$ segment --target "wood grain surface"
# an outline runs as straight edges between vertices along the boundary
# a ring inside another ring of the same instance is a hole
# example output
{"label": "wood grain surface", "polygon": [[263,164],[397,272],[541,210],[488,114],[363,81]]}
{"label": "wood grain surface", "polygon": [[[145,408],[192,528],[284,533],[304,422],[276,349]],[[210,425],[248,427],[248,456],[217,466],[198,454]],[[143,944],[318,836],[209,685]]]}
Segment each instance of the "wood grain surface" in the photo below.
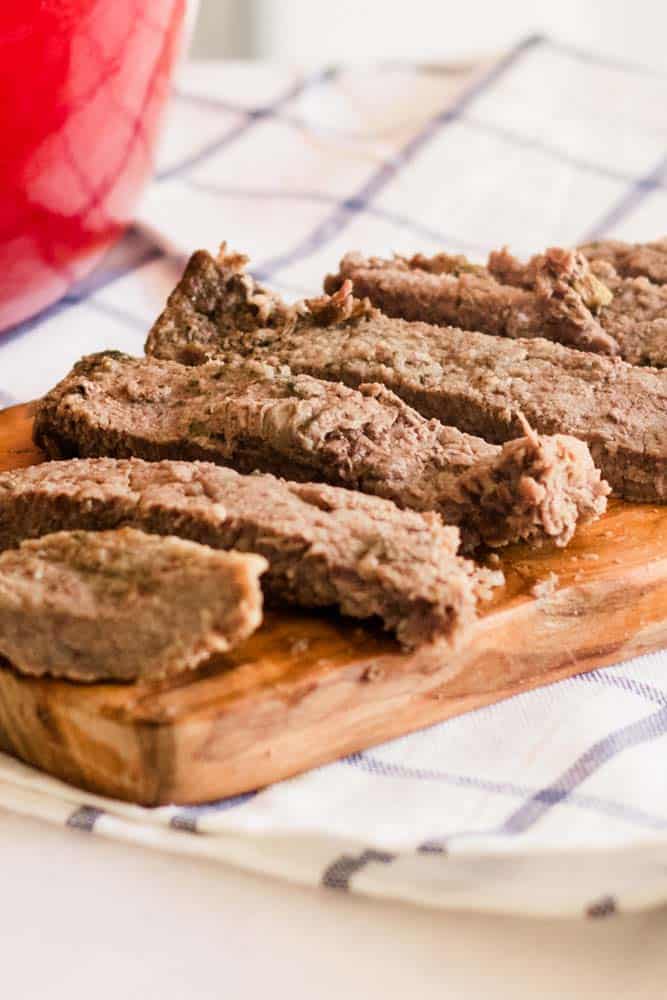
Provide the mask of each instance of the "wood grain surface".
{"label": "wood grain surface", "polygon": [[[507,582],[457,647],[426,648],[408,655],[380,632],[328,614],[270,611],[262,627],[251,639],[230,654],[213,658],[195,672],[161,683],[89,685],[19,676],[8,664],[0,665],[0,748],[54,775],[90,791],[148,805],[202,802],[254,789],[369,746],[526,690],[667,645],[667,509],[614,502],[603,519],[580,530],[568,549],[512,547],[500,555]],[[30,465],[44,458],[31,443],[31,408],[23,405],[0,413],[0,470]],[[533,589],[556,573],[558,582],[538,597]]]}

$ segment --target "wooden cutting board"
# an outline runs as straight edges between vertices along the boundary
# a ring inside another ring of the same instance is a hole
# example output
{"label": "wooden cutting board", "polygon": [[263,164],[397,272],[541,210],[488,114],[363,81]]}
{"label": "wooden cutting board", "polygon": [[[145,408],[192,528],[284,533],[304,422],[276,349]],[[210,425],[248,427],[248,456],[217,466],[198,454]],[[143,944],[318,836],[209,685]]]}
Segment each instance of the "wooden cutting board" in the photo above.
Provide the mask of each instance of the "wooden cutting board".
{"label": "wooden cutting board", "polygon": [[[445,654],[426,649],[405,655],[394,641],[371,629],[323,613],[268,613],[261,629],[243,646],[178,679],[157,683],[88,685],[25,677],[0,664],[0,747],[47,772],[90,791],[148,805],[202,802],[254,789],[397,736],[526,690],[667,645],[667,508],[616,502],[600,522],[582,528],[568,549],[512,547],[500,555],[508,582],[458,647]],[[31,408],[23,405],[0,413],[0,470],[33,464],[44,458],[31,442]],[[536,597],[533,589],[553,573],[559,577],[555,587]]]}

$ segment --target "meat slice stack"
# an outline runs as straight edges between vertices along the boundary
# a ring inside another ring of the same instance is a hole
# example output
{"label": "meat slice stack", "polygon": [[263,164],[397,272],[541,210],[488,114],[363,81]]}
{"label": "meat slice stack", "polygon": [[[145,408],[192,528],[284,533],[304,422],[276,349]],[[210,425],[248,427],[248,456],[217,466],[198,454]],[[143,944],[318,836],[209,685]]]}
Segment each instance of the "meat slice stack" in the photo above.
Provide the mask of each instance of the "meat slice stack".
{"label": "meat slice stack", "polygon": [[446,326],[451,325],[494,335],[515,338],[541,337],[582,349],[615,356],[619,351],[618,343],[604,328],[598,315],[612,299],[612,293],[592,272],[583,254],[554,248],[534,258],[525,266],[505,255],[492,255],[487,268],[472,264],[464,257],[439,254],[429,258],[419,254],[411,258],[396,257],[392,259],[368,258],[352,252],[341,260],[339,273],[326,277],[325,290],[333,295],[346,280],[351,280],[355,295],[368,298],[388,316]]}
{"label": "meat slice stack", "polygon": [[[494,443],[502,443],[522,435],[526,420],[539,435],[569,434],[587,443],[594,461],[617,494],[625,499],[663,502],[667,497],[667,382],[660,372],[636,367],[617,359],[569,348],[540,337],[513,339],[389,317],[352,294],[351,282],[347,279],[336,293],[302,303],[288,310],[282,327],[264,327],[259,319],[254,329],[232,331],[225,315],[224,294],[228,257],[202,271],[201,253],[190,261],[184,279],[149,333],[146,351],[156,357],[191,363],[213,357],[232,358],[240,356],[354,387],[369,383],[382,383],[422,415]],[[181,308],[185,288],[211,282],[208,298],[216,308],[185,328],[174,322],[174,307]]]}
{"label": "meat slice stack", "polygon": [[[225,648],[251,632],[261,617],[260,572],[266,598],[307,608],[330,608],[359,619],[378,619],[406,648],[456,638],[478,615],[478,607],[503,581],[502,574],[476,565],[459,552],[517,542],[567,544],[577,525],[602,514],[610,487],[627,500],[667,500],[667,384],[662,373],[622,360],[667,364],[665,242],[635,247],[609,242],[571,252],[553,248],[523,264],[504,250],[491,254],[486,268],[445,254],[388,260],[348,255],[326,283],[326,295],[290,305],[251,279],[242,254],[196,252],[148,336],[145,359],[109,352],[85,358],[39,403],[34,438],[56,462],[0,475],[0,548],[21,547],[0,557],[0,612],[19,622],[21,600],[10,598],[13,580],[30,613],[44,606],[45,636],[60,608],[51,600],[58,580],[68,581],[61,593],[82,594],[81,609],[103,603],[100,562],[118,565],[118,591],[106,610],[111,618],[122,616],[128,587],[141,586],[141,641],[132,665],[124,654],[113,660],[113,640],[98,647],[75,615],[71,629],[86,642],[45,645],[41,638],[0,649],[23,669],[88,677],[80,649],[93,649],[96,676],[150,676],[193,665],[211,650]],[[180,595],[168,589],[170,560],[184,567],[182,614],[166,622]],[[221,593],[216,601],[209,586],[216,557]],[[155,653],[159,622],[169,653]],[[154,549],[159,579],[155,584],[147,560]],[[169,644],[179,632],[186,645]]]}
{"label": "meat slice stack", "polygon": [[596,517],[605,509],[607,490],[584,442],[564,435],[538,436],[531,431],[501,447],[423,417],[381,384],[363,384],[357,389],[253,361],[211,362],[194,369],[171,362],[106,353],[83,359],[40,403],[35,417],[35,439],[53,458],[109,456],[212,461],[247,473],[258,469],[300,481],[319,480],[393,500],[399,507],[440,513],[446,522],[460,526],[466,551],[483,541],[494,546],[527,539],[536,545],[549,538],[562,545],[569,541],[578,523]]}
{"label": "meat slice stack", "polygon": [[353,618],[377,617],[408,647],[452,636],[475,618],[478,599],[486,598],[503,579],[500,573],[481,568],[457,555],[460,539],[457,527],[445,527],[438,515],[401,510],[389,501],[326,485],[287,482],[269,475],[244,475],[209,463],[129,460],[102,458],[51,462],[0,475],[0,550],[58,530],[100,531],[129,526],[151,534],[174,535],[216,548],[258,553],[269,563],[262,583],[269,597],[307,608],[335,607]]}
{"label": "meat slice stack", "polygon": [[441,325],[454,325],[495,335],[516,338],[541,337],[578,349],[621,358],[630,363],[662,367],[667,365],[667,287],[648,278],[647,274],[660,275],[666,252],[652,251],[654,259],[642,265],[648,253],[646,247],[635,250],[635,268],[626,262],[633,258],[629,252],[625,258],[600,248],[591,263],[582,252],[552,248],[523,264],[505,250],[491,253],[486,267],[472,264],[463,257],[446,255],[367,259],[353,252],[342,259],[339,272],[326,278],[325,289],[332,294],[350,279],[356,296],[366,296],[388,316]]}

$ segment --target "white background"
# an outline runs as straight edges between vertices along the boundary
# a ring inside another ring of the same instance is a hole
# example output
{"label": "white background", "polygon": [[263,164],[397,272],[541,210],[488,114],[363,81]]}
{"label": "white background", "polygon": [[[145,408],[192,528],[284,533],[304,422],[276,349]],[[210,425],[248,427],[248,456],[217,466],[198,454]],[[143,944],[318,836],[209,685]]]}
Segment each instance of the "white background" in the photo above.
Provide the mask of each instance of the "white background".
{"label": "white background", "polygon": [[2,903],[0,910],[0,957],[2,996],[12,1000],[276,1000],[426,1000],[447,998],[521,1000],[603,997],[607,1000],[661,1000],[665,997],[667,912],[581,921],[526,920],[446,913],[290,886],[220,866],[110,842],[82,833],[51,827],[0,812]]}
{"label": "white background", "polygon": [[476,0],[468,3],[457,0],[342,0],[325,0],[202,0],[202,7],[194,54],[213,56],[260,56],[303,64],[315,64],[331,60],[359,62],[396,58],[438,61],[474,57],[501,49],[524,35],[543,31],[569,43],[667,70],[667,3],[663,0]]}

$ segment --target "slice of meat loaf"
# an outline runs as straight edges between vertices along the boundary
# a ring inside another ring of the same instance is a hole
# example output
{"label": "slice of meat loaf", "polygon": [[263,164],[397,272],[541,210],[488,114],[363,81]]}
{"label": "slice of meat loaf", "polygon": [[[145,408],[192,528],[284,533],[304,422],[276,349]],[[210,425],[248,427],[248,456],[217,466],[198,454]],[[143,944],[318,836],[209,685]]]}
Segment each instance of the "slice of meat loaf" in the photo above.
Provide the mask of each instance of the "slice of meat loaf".
{"label": "slice of meat loaf", "polygon": [[[228,251],[224,242],[216,259],[204,250],[193,253],[181,279],[169,297],[167,307],[154,325],[152,336],[164,344],[172,341],[184,350],[184,330],[195,345],[202,339],[207,339],[212,331],[255,330],[258,326],[281,328],[294,317],[294,310],[286,305],[278,295],[273,294],[255,282],[245,269],[249,259],[241,254]],[[195,349],[194,361],[198,360]]]}
{"label": "slice of meat loaf", "polygon": [[392,259],[368,258],[352,252],[342,259],[338,273],[327,277],[324,283],[326,292],[334,294],[346,280],[351,280],[356,297],[366,296],[388,316],[440,325],[453,325],[494,335],[515,338],[542,337],[582,349],[613,356],[619,352],[618,342],[602,327],[598,314],[612,298],[611,293],[592,272],[583,254],[552,248],[523,266],[516,262],[516,270],[523,270],[523,281],[511,281],[492,270],[493,255],[488,268],[472,264],[463,257],[440,254],[429,258],[419,254],[411,258],[397,256]]}
{"label": "slice of meat loaf", "polygon": [[587,442],[594,461],[617,495],[634,501],[667,501],[667,380],[662,373],[563,346],[540,338],[517,340],[390,318],[352,296],[350,283],[345,283],[337,293],[302,304],[282,329],[258,328],[234,333],[213,323],[194,337],[190,329],[182,329],[180,339],[174,326],[166,339],[160,335],[160,321],[153,327],[146,347],[152,355],[182,362],[240,355],[274,365],[288,365],[295,374],[304,373],[356,387],[365,383],[382,383],[421,414],[497,444],[523,434],[522,413],[538,434],[568,434]]}
{"label": "slice of meat loaf", "polygon": [[155,534],[175,535],[218,548],[259,553],[269,562],[262,584],[270,597],[309,608],[334,606],[356,619],[377,616],[408,647],[450,636],[475,618],[477,601],[502,582],[502,575],[485,570],[458,556],[459,534],[457,527],[444,527],[438,515],[403,511],[389,501],[326,485],[289,483],[269,475],[245,476],[209,463],[164,462],[148,463],[138,459],[73,459],[0,474],[0,549],[57,530],[102,530],[127,525]]}
{"label": "slice of meat loaf", "polygon": [[247,473],[256,470],[280,474],[299,481],[323,481],[387,498],[404,508],[438,511],[446,522],[459,525],[466,551],[482,541],[495,546],[526,539],[538,544],[548,537],[566,545],[579,521],[591,520],[605,510],[607,490],[585,444],[567,436],[541,437],[531,433],[500,447],[423,417],[383,386],[374,383],[355,389],[256,362],[206,363],[195,370],[172,362],[105,353],[84,358],[37,406],[34,440],[54,458],[107,456],[214,461]]}
{"label": "slice of meat loaf", "polygon": [[645,243],[630,243],[612,239],[593,241],[580,246],[579,250],[591,261],[606,261],[612,265],[617,273],[623,277],[645,277],[655,284],[667,284],[667,236],[657,240]]}
{"label": "slice of meat loaf", "polygon": [[652,283],[645,277],[621,277],[610,264],[599,260],[590,265],[581,253],[553,248],[523,264],[505,250],[491,253],[487,268],[472,265],[463,258],[440,254],[430,258],[365,259],[360,254],[349,254],[342,260],[339,273],[324,280],[327,291],[335,292],[346,278],[352,280],[355,295],[366,296],[388,316],[441,325],[450,324],[490,334],[515,338],[542,337],[576,348],[620,357],[630,363],[662,367],[667,365],[667,288]]}
{"label": "slice of meat loaf", "polygon": [[158,678],[191,669],[213,653],[226,651],[248,637],[262,621],[262,595],[259,579],[267,564],[260,556],[220,551],[174,537],[160,538],[129,528],[106,532],[63,531],[30,541],[0,555],[0,652],[20,672],[85,681],[129,681]]}

